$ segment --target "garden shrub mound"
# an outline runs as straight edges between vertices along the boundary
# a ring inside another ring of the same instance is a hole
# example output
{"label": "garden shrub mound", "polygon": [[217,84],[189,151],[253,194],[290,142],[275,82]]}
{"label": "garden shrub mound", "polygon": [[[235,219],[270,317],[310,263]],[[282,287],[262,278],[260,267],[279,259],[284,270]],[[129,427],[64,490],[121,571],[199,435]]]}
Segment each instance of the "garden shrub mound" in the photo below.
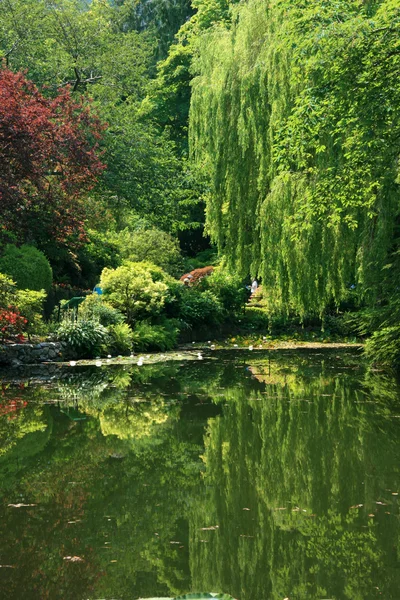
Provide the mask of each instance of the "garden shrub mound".
{"label": "garden shrub mound", "polygon": [[45,255],[39,250],[33,246],[25,245],[18,247],[9,243],[0,257],[0,272],[5,274],[12,278],[19,289],[26,289],[39,291],[42,290],[48,291],[51,287],[53,276],[52,270],[49,262]]}

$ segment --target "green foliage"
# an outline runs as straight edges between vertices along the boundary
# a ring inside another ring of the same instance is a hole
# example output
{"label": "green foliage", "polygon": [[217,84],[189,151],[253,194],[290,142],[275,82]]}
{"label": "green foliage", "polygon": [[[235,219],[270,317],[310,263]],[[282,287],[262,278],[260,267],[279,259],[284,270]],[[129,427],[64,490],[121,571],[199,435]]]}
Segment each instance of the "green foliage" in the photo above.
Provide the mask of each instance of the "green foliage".
{"label": "green foliage", "polygon": [[234,316],[243,310],[248,298],[248,292],[241,278],[237,275],[233,275],[226,272],[221,269],[215,269],[211,276],[202,279],[199,285],[200,289],[210,290],[219,300],[223,307],[226,316]]}
{"label": "green foliage", "polygon": [[208,248],[197,253],[196,256],[186,259],[185,264],[184,272],[189,272],[193,270],[198,268],[202,268],[208,266],[215,266],[218,264],[219,260],[217,252],[215,248]]}
{"label": "green foliage", "polygon": [[108,343],[108,349],[111,353],[119,355],[128,355],[132,350],[133,343],[134,339],[134,334],[130,326],[126,323],[116,323],[108,327],[108,332],[109,336]]}
{"label": "green foliage", "polygon": [[132,231],[126,228],[113,236],[114,242],[118,245],[120,256],[125,259],[135,262],[150,262],[160,267],[167,273],[174,277],[178,277],[182,274],[183,262],[179,246],[178,240],[167,233],[161,230],[155,228],[147,229],[139,229]]}
{"label": "green foliage", "polygon": [[67,345],[67,353],[71,356],[81,358],[92,358],[101,353],[108,340],[108,333],[106,328],[97,321],[81,320],[74,322],[65,319],[59,326],[57,332],[58,339]]}
{"label": "green foliage", "polygon": [[124,315],[118,310],[105,301],[103,299],[101,295],[93,294],[86,297],[82,304],[79,307],[79,317],[84,320],[95,321],[106,327],[110,325],[115,325],[124,322]]}
{"label": "green foliage", "polygon": [[0,271],[12,277],[19,289],[42,290],[49,291],[52,281],[52,270],[49,262],[45,255],[39,250],[32,246],[24,245],[19,248],[14,245],[8,244],[5,248],[0,257]]}
{"label": "green foliage", "polygon": [[391,368],[398,373],[400,373],[400,325],[381,328],[374,332],[370,339],[367,339],[365,351],[368,358],[375,364],[382,365]]}
{"label": "green foliage", "polygon": [[143,321],[136,324],[133,334],[133,343],[135,351],[144,351],[148,350],[157,351],[163,351],[172,350],[177,344],[178,329],[174,325],[164,321],[162,325],[152,325],[145,321]]}
{"label": "green foliage", "polygon": [[15,303],[15,296],[17,292],[17,288],[12,278],[7,275],[0,273],[0,308],[7,308],[11,304]]}
{"label": "green foliage", "polygon": [[242,320],[241,325],[246,329],[257,331],[262,331],[266,332],[270,330],[271,324],[271,320],[268,314],[265,310],[261,308],[248,306],[245,310]]}
{"label": "green foliage", "polygon": [[261,273],[270,310],[301,315],[321,314],[332,301],[338,305],[352,283],[357,283],[361,296],[372,299],[379,293],[383,265],[393,245],[394,228],[399,215],[398,194],[398,176],[400,87],[395,83],[400,59],[397,49],[400,18],[397,6],[389,0],[375,3],[327,3],[322,0],[305,5],[302,1],[269,3],[265,0],[252,0],[233,9],[231,28],[219,26],[203,35],[199,42],[191,110],[191,145],[194,156],[210,175],[211,187],[207,202],[207,229],[232,268],[242,275]]}
{"label": "green foliage", "polygon": [[104,293],[105,300],[124,313],[129,324],[133,323],[138,320],[154,317],[161,313],[167,301],[171,299],[170,287],[174,287],[174,280],[159,267],[150,263],[141,263],[127,262],[114,270],[104,268],[100,283]]}
{"label": "green foliage", "polygon": [[37,335],[46,333],[46,326],[43,322],[43,305],[46,298],[46,293],[42,290],[40,291],[24,289],[18,291],[16,294],[16,304],[22,315],[28,320],[25,326],[25,330],[29,335]]}
{"label": "green foliage", "polygon": [[[83,247],[79,249],[78,255],[78,259],[81,271],[80,274],[81,279],[86,283],[88,288],[92,289],[97,283],[102,271],[105,267],[112,268],[118,267],[121,263],[121,259],[118,245],[113,242],[110,232],[103,233],[90,228],[88,231],[88,242]],[[108,214],[109,220],[113,221],[110,214]],[[92,207],[87,210],[92,210]],[[66,269],[64,268],[64,274]]]}
{"label": "green foliage", "polygon": [[45,332],[45,327],[42,320],[43,304],[47,294],[43,291],[23,289],[18,289],[12,279],[6,275],[0,273],[0,308],[6,309],[10,306],[16,307],[26,320],[23,327],[23,331],[29,334],[40,334]]}
{"label": "green foliage", "polygon": [[189,325],[193,327],[200,325],[218,325],[223,321],[224,315],[224,309],[222,304],[216,295],[211,290],[200,291],[188,288],[183,292],[180,302],[180,318]]}

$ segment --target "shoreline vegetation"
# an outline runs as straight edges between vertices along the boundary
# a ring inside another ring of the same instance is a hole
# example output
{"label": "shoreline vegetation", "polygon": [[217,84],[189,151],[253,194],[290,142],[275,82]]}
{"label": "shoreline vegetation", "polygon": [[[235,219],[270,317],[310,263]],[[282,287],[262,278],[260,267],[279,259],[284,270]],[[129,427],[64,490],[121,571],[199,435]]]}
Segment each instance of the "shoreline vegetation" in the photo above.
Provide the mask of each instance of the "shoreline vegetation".
{"label": "shoreline vegetation", "polygon": [[72,360],[136,352],[171,351],[183,342],[269,332],[273,338],[298,341],[365,341],[365,355],[370,364],[400,375],[400,217],[399,198],[400,114],[399,55],[400,6],[392,0],[358,2],[245,0],[152,1],[15,0],[3,6],[0,33],[0,342],[51,338],[65,345]]}

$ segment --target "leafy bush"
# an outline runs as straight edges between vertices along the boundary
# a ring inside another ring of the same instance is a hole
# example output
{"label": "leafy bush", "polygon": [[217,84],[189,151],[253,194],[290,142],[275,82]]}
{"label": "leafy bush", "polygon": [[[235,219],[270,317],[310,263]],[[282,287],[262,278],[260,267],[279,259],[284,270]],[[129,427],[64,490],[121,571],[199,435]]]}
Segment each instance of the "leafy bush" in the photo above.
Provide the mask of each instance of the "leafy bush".
{"label": "leafy bush", "polygon": [[162,325],[152,325],[144,321],[137,324],[133,332],[133,338],[134,350],[139,351],[154,350],[165,351],[173,349],[177,343],[178,329],[167,321]]}
{"label": "leafy bush", "polygon": [[140,229],[133,231],[126,229],[114,235],[113,240],[119,249],[120,256],[125,259],[135,262],[150,262],[160,267],[169,274],[176,277],[182,274],[183,266],[183,261],[178,240],[174,238],[169,234],[161,230],[154,228],[148,229]]}
{"label": "leafy bush", "polygon": [[198,253],[197,253],[195,257],[187,258],[185,262],[185,266],[184,271],[191,271],[198,268],[202,268],[206,266],[211,265],[215,266],[218,262],[218,251],[214,248],[209,248]]}
{"label": "leafy bush", "polygon": [[16,286],[13,280],[8,276],[0,272],[0,308],[7,308],[11,304],[15,302],[15,297],[17,290]]}
{"label": "leafy bush", "polygon": [[25,330],[29,336],[33,334],[41,334],[45,332],[46,328],[42,318],[43,306],[46,297],[46,293],[43,291],[27,290],[18,290],[16,294],[16,304],[21,312],[27,320]]}
{"label": "leafy bush", "polygon": [[104,269],[101,278],[100,284],[103,290],[105,299],[113,306],[124,313],[129,324],[133,324],[136,320],[141,320],[159,315],[173,295],[176,283],[172,278],[159,267],[150,263],[139,263],[127,262],[114,270]]}
{"label": "leafy bush", "polygon": [[124,323],[117,323],[108,327],[109,338],[108,341],[108,350],[114,354],[118,354],[125,355],[129,354],[132,350],[133,342],[134,338],[134,334],[131,328],[128,324]]}
{"label": "leafy bush", "polygon": [[19,248],[12,244],[8,244],[0,258],[0,271],[12,277],[19,289],[43,290],[49,291],[51,285],[53,276],[51,267],[49,262],[45,255],[39,250],[32,246],[24,245]]}
{"label": "leafy bush", "polygon": [[26,318],[21,315],[18,309],[11,306],[7,309],[0,309],[0,334],[2,341],[11,338],[21,336],[23,332],[27,322]]}
{"label": "leafy bush", "polygon": [[64,320],[57,329],[57,335],[60,340],[66,343],[67,347],[67,353],[80,358],[92,358],[101,353],[108,340],[108,333],[106,327],[95,321],[82,320],[75,322]]}
{"label": "leafy bush", "polygon": [[10,306],[13,307],[13,312],[20,314],[25,319],[23,327],[18,326],[18,332],[14,332],[13,335],[18,335],[26,331],[28,335],[35,334],[39,334],[44,332],[44,326],[42,318],[43,303],[45,299],[46,295],[44,291],[26,290],[18,290],[12,279],[5,275],[0,273],[0,308],[8,310]]}
{"label": "leafy bush", "polygon": [[244,314],[241,320],[241,324],[244,329],[248,329],[254,331],[269,331],[270,325],[270,320],[268,314],[262,308],[247,306]]}
{"label": "leafy bush", "polygon": [[79,315],[81,319],[97,321],[106,327],[110,325],[115,325],[124,322],[124,315],[118,310],[102,299],[102,297],[96,294],[91,295],[86,297],[84,301],[79,308]]}
{"label": "leafy bush", "polygon": [[211,276],[202,279],[199,285],[200,289],[209,290],[220,300],[226,315],[235,315],[241,311],[246,303],[248,298],[248,292],[240,277],[236,275],[232,275],[218,268],[214,270]]}
{"label": "leafy bush", "polygon": [[180,303],[180,318],[191,326],[195,326],[204,324],[211,325],[219,324],[223,321],[224,311],[223,307],[220,301],[211,291],[207,290],[202,292],[195,289],[187,289],[182,295]]}

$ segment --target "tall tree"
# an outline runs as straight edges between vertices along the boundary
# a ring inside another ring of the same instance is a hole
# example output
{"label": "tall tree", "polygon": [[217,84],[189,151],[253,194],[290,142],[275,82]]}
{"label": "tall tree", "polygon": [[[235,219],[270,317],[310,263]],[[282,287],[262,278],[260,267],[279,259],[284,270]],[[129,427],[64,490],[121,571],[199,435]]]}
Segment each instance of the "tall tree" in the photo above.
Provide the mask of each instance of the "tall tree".
{"label": "tall tree", "polygon": [[48,240],[55,239],[59,244],[67,246],[77,240],[82,233],[83,207],[80,201],[83,192],[93,186],[104,168],[98,152],[98,142],[103,125],[90,109],[71,99],[69,91],[65,89],[53,99],[47,99],[20,73],[16,74],[4,68],[0,72],[0,196],[1,240],[15,239],[19,242],[36,242],[41,248],[45,247]]}
{"label": "tall tree", "polygon": [[379,296],[383,268],[393,247],[395,225],[400,216],[397,160],[400,150],[400,88],[396,81],[400,60],[398,36],[400,19],[398,2],[390,0],[366,3],[317,1],[312,3],[253,0],[236,8],[231,29],[221,26],[203,36],[199,43],[191,113],[192,152],[210,175],[211,187],[207,209],[207,226],[212,237],[226,254],[232,268],[261,275],[273,309],[295,311],[301,315],[311,312],[321,313],[330,301],[340,301],[350,284],[357,283],[364,295],[371,298]]}

